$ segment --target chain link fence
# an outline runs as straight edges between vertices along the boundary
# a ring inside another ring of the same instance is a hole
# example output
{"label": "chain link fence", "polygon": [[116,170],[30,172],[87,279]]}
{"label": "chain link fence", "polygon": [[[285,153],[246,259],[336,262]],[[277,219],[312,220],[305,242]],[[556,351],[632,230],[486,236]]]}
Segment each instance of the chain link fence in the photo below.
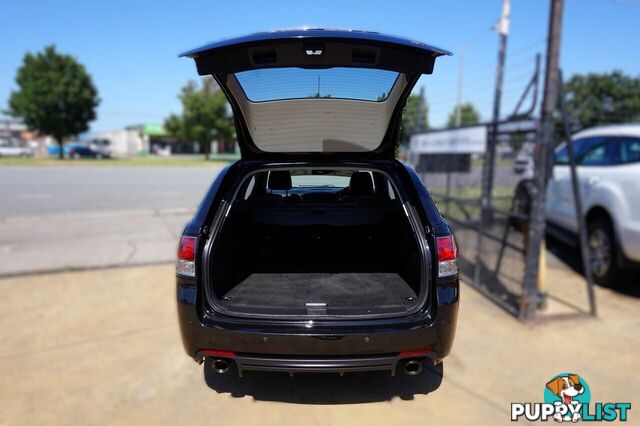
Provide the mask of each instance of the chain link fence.
{"label": "chain link fence", "polygon": [[[464,145],[466,136],[486,141],[486,146],[481,146],[480,152],[456,154],[418,153],[413,155],[412,161],[442,213],[454,230],[459,248],[459,261],[462,273],[470,282],[514,315],[521,316],[524,295],[523,286],[527,258],[526,253],[532,192],[529,187],[535,170],[534,150],[538,126],[537,120],[512,120],[498,123],[494,129],[494,123],[428,132],[431,138],[438,139],[438,133],[458,136],[458,146]],[[492,143],[496,149],[492,163],[487,152]],[[491,176],[492,183],[487,186],[487,176]]]}

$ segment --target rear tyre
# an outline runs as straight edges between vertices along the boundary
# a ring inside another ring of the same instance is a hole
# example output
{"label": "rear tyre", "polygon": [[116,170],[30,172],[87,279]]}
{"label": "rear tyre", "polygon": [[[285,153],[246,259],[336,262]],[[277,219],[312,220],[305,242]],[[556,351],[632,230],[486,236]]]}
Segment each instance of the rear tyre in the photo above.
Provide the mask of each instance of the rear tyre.
{"label": "rear tyre", "polygon": [[609,287],[613,287],[618,284],[619,270],[617,259],[617,249],[613,227],[610,221],[605,218],[598,218],[588,223],[588,243],[590,255],[590,262],[593,278],[596,283]]}

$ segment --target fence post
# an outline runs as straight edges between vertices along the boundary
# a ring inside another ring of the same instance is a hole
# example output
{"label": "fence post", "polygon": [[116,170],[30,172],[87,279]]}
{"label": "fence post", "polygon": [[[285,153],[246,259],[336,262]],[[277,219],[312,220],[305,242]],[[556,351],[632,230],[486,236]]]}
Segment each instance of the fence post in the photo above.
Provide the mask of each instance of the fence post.
{"label": "fence post", "polygon": [[546,222],[545,215],[546,189],[551,162],[550,157],[555,125],[553,114],[558,104],[559,56],[563,6],[563,0],[552,0],[551,5],[547,51],[544,93],[541,118],[541,124],[537,143],[534,184],[534,194],[532,198],[532,207],[530,219],[529,238],[527,249],[521,317],[528,320],[534,320],[539,301],[539,295],[537,287],[540,257],[541,242],[545,235]]}
{"label": "fence post", "polygon": [[587,285],[588,296],[590,308],[590,313],[593,317],[597,315],[597,309],[595,299],[593,276],[591,269],[590,254],[588,243],[587,229],[585,217],[583,213],[581,194],[576,167],[576,157],[570,130],[569,119],[562,76],[560,71],[559,87],[562,117],[570,163],[572,190],[577,218],[579,233],[580,248],[583,267]]}

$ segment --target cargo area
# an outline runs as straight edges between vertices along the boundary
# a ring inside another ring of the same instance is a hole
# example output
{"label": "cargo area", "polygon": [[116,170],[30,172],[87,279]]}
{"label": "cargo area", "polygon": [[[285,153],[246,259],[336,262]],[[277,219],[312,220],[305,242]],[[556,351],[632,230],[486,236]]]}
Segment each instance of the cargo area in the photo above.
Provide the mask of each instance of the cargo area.
{"label": "cargo area", "polygon": [[227,310],[247,313],[278,314],[285,313],[297,315],[365,315],[375,313],[401,313],[407,311],[416,303],[417,297],[415,292],[397,273],[323,273],[271,274],[257,273],[251,275],[226,293],[221,303]]}
{"label": "cargo area", "polygon": [[209,294],[217,308],[229,313],[274,316],[357,316],[399,315],[415,310],[424,292],[421,282],[421,250],[398,194],[385,176],[378,172],[345,170],[333,171],[296,170],[264,172],[253,177],[241,187],[211,248],[209,259]]}

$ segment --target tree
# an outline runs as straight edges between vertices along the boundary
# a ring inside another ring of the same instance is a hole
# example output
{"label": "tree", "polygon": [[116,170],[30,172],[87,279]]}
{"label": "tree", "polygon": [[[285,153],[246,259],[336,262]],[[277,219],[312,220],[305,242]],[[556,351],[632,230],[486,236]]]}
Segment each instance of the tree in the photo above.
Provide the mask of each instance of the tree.
{"label": "tree", "polygon": [[400,144],[409,144],[409,135],[423,131],[428,130],[428,107],[424,90],[424,86],[420,90],[419,94],[412,94],[408,97],[403,114],[402,119],[400,137]]}
{"label": "tree", "polygon": [[84,66],[76,61],[72,56],[57,53],[54,46],[47,46],[43,52],[34,54],[28,53],[24,57],[22,66],[19,68],[16,79],[18,90],[11,93],[9,101],[9,113],[16,117],[21,117],[29,128],[42,134],[51,135],[59,145],[59,157],[63,159],[63,147],[64,139],[88,130],[90,122],[96,118],[95,110],[99,103],[97,90]]}
{"label": "tree", "polygon": [[[480,122],[480,114],[471,103],[463,103],[460,108],[460,125],[469,125],[476,124]],[[456,127],[457,106],[449,115],[447,125],[449,127]]]}
{"label": "tree", "polygon": [[617,70],[610,73],[578,75],[574,75],[564,84],[566,95],[568,112],[570,120],[571,131],[574,132],[586,128],[604,124],[632,122],[640,120],[640,78],[633,78]]}
{"label": "tree", "polygon": [[232,116],[225,96],[212,78],[204,78],[200,88],[195,82],[191,81],[183,88],[179,96],[183,108],[182,115],[171,114],[165,121],[164,127],[168,133],[182,142],[197,142],[200,146],[205,158],[209,158],[211,142],[216,139],[220,142],[231,141],[234,136],[234,128]]}

